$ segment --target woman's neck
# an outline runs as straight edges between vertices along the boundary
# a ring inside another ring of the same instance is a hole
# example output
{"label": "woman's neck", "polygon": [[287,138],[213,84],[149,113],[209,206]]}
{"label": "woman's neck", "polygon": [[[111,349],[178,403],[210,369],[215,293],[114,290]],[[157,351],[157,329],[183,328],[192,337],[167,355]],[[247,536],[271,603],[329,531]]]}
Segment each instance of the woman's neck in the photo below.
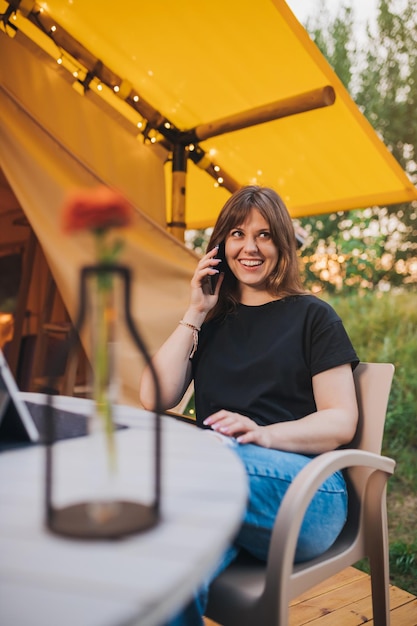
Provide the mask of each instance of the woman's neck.
{"label": "woman's neck", "polygon": [[241,289],[239,294],[238,301],[242,304],[248,306],[259,306],[277,300],[281,299],[281,296],[270,293],[266,291],[260,291],[253,289],[249,289]]}

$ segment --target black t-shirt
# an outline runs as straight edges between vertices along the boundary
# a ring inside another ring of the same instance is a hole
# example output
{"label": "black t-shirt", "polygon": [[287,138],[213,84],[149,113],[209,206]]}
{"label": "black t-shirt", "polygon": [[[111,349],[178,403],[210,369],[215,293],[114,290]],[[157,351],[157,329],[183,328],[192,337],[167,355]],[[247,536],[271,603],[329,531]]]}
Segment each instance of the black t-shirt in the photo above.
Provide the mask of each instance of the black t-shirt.
{"label": "black t-shirt", "polygon": [[197,423],[201,426],[203,419],[222,408],[248,416],[261,425],[298,419],[316,410],[312,386],[312,376],[343,364],[351,363],[353,368],[360,362],[339,317],[330,305],[312,295],[291,296],[259,306],[247,306],[240,304],[235,311],[222,320],[212,320],[204,324],[201,330],[198,349],[193,359],[193,369]]}

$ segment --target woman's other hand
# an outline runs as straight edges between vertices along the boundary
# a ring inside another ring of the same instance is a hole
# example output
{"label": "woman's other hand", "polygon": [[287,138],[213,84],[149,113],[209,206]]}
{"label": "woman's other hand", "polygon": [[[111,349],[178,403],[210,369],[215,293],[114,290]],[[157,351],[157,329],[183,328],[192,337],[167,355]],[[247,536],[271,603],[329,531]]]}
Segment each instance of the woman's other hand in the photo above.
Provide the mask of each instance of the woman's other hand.
{"label": "woman's other hand", "polygon": [[238,442],[243,444],[252,443],[267,448],[271,447],[271,443],[268,428],[260,426],[249,417],[223,409],[204,419],[204,425],[208,425],[215,431],[227,436],[235,438]]}

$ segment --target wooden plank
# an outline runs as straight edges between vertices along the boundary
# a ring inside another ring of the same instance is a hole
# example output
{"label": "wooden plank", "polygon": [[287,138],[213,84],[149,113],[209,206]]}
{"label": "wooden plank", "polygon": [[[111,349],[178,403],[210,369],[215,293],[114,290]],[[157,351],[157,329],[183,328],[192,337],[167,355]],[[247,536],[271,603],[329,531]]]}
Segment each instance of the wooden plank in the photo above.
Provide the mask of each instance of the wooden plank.
{"label": "wooden plank", "polygon": [[[372,599],[371,592],[370,576],[353,567],[349,567],[312,588],[292,601],[290,605],[290,611],[289,622],[290,626],[303,626],[307,624],[311,626],[350,626],[373,625]],[[390,586],[390,604],[391,622],[393,626],[417,626],[417,598],[411,594],[394,586]],[[205,626],[219,626],[214,622],[205,618]]]}
{"label": "wooden plank", "polygon": [[[398,607],[391,611],[391,622],[393,626],[417,626],[417,598],[413,598],[412,600]],[[371,625],[373,626],[373,620]]]}
{"label": "wooden plank", "polygon": [[[360,626],[363,624],[368,624],[373,622],[372,598],[369,590],[369,595],[357,600],[354,596],[348,603],[341,606],[330,612],[308,622],[310,624],[314,626],[334,626],[335,623],[338,626]],[[403,606],[410,601],[410,594],[395,587],[390,587],[390,603],[391,615],[396,608]],[[300,626],[306,623],[305,621],[300,621],[296,622],[292,622],[293,626]],[[339,592],[335,592],[336,599],[340,598]]]}
{"label": "wooden plank", "polygon": [[341,608],[350,605],[353,601],[359,601],[370,597],[371,593],[370,580],[360,579],[320,594],[311,597],[290,607],[290,626],[294,626],[312,621],[333,613]]}
{"label": "wooden plank", "polygon": [[293,606],[305,600],[330,591],[334,591],[347,584],[360,580],[366,580],[370,577],[365,573],[353,567],[347,567],[332,577],[327,579],[315,586],[309,589],[304,593],[298,596],[291,601],[290,606]]}

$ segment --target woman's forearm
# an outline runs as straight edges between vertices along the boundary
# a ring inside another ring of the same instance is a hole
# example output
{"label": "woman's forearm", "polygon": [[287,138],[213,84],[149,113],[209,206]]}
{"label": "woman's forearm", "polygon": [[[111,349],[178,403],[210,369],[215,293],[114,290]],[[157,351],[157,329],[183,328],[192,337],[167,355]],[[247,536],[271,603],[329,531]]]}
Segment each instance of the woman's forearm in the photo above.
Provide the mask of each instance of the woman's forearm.
{"label": "woman's forearm", "polygon": [[268,440],[268,447],[294,452],[309,454],[317,454],[335,449],[342,445],[349,443],[355,434],[356,416],[355,412],[348,409],[342,408],[338,409],[327,409],[307,416],[299,420],[284,422],[264,427]]}
{"label": "woman's forearm", "polygon": [[[180,400],[191,382],[191,367],[190,356],[195,350],[198,339],[198,332],[208,313],[216,304],[223,277],[221,275],[214,294],[205,293],[202,286],[204,281],[218,271],[214,267],[221,261],[214,258],[218,249],[214,248],[199,261],[191,282],[191,289],[190,304],[178,326],[154,356],[152,362],[159,380],[161,395],[160,409],[165,410],[174,407]],[[156,403],[154,382],[150,369],[146,366],[140,384],[140,400],[145,408],[151,410],[155,408]]]}
{"label": "woman's forearm", "polygon": [[239,442],[244,444],[253,443],[265,447],[306,454],[318,454],[338,447],[349,442],[354,436],[357,424],[358,410],[352,373],[351,366],[347,364],[333,368],[313,377],[313,387],[317,410],[299,419],[276,423],[266,426],[260,426],[248,417],[223,409],[208,417],[203,423],[226,435],[236,437]]}
{"label": "woman's forearm", "polygon": [[[160,409],[165,410],[174,407],[180,400],[191,382],[191,365],[190,356],[194,348],[196,339],[198,336],[193,328],[199,329],[203,320],[202,315],[188,310],[183,318],[184,324],[179,324],[174,331],[152,358],[152,363],[159,380],[161,396],[161,404]],[[151,410],[155,408],[155,386],[150,367],[145,367],[140,383],[140,400],[144,408]]]}

